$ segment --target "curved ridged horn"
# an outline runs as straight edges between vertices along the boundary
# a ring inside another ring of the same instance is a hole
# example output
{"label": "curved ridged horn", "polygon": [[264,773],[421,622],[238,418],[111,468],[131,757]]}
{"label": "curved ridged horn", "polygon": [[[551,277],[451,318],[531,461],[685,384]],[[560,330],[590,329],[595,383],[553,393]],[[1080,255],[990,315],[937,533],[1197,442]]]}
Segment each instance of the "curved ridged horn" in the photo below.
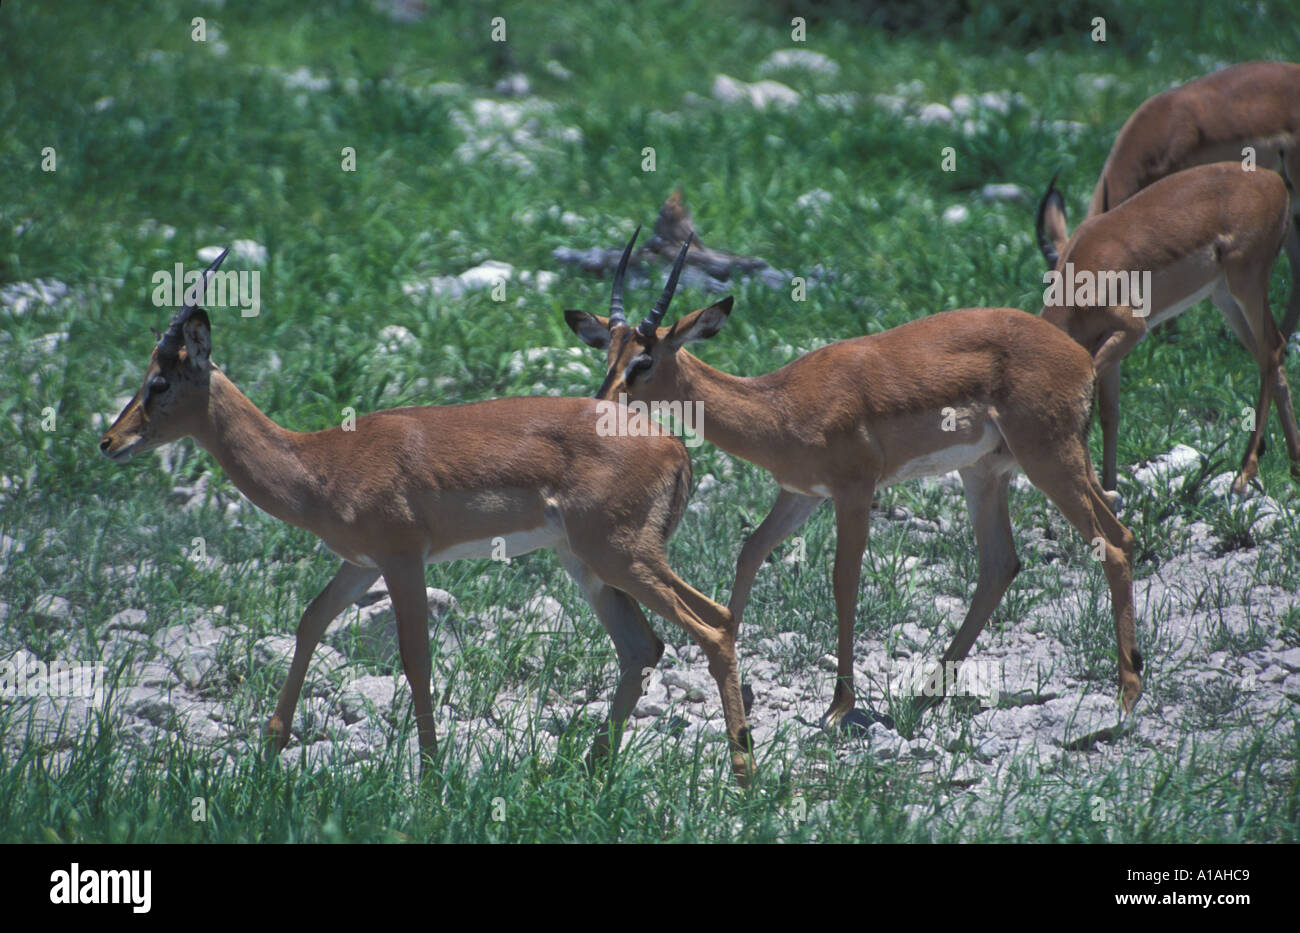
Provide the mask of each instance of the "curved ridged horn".
{"label": "curved ridged horn", "polygon": [[633,246],[640,232],[641,227],[639,224],[626,246],[615,274],[610,304],[609,327],[613,328],[617,323],[626,326],[627,322],[622,302],[622,292],[624,276]]}
{"label": "curved ridged horn", "polygon": [[1055,183],[1059,174],[1059,169],[1053,175],[1048,187],[1038,206],[1035,221],[1037,238],[1040,251],[1051,269],[1055,269],[1059,258],[1055,245],[1047,235],[1044,226],[1044,218],[1048,204],[1054,195],[1063,208],[1064,204],[1063,197],[1055,187]]}
{"label": "curved ridged horn", "polygon": [[652,335],[660,325],[675,292],[680,274],[684,265],[686,256],[694,236],[692,230],[688,235],[684,244],[675,262],[666,286],[654,308],[643,320],[638,326],[638,331],[647,336]]}
{"label": "curved ridged horn", "polygon": [[228,246],[214,259],[204,271],[200,283],[186,297],[185,305],[174,315],[167,331],[158,339],[157,348],[159,354],[174,357],[178,355],[182,339],[182,329],[185,323],[198,307],[206,290],[209,279],[221,264],[229,251]]}

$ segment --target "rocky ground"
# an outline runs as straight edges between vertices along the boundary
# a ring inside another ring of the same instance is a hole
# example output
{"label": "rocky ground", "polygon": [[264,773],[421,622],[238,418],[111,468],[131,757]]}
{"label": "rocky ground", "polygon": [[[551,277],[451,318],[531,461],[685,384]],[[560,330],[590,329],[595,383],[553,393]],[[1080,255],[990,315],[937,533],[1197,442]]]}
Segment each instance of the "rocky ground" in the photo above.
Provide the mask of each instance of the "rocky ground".
{"label": "rocky ground", "polygon": [[[1268,582],[1282,546],[1267,533],[1285,515],[1273,501],[1256,495],[1247,514],[1261,543],[1225,542],[1204,522],[1179,528],[1185,547],[1136,585],[1139,642],[1147,659],[1143,697],[1134,716],[1120,720],[1111,665],[1081,671],[1079,639],[1114,639],[1104,585],[1089,584],[1092,569],[1061,562],[1062,583],[1020,619],[986,629],[971,656],[973,695],[926,714],[908,736],[872,718],[902,709],[915,667],[938,656],[965,614],[965,602],[950,595],[933,597],[939,626],[923,628],[911,621],[878,637],[859,637],[856,650],[860,710],[850,735],[832,745],[834,755],[906,761],[956,788],[992,787],[1005,778],[1004,764],[1048,772],[1068,761],[1083,768],[1125,755],[1134,765],[1154,754],[1178,754],[1187,735],[1235,746],[1293,712],[1300,699],[1300,649],[1283,639],[1286,620],[1300,609],[1300,596]],[[253,750],[275,702],[263,694],[250,698],[241,686],[256,671],[278,687],[293,653],[292,634],[257,637],[218,605],[185,623],[151,618],[141,609],[125,609],[92,628],[111,688],[100,707],[90,697],[2,696],[7,753],[33,746],[55,770],[99,711],[135,762],[148,762],[175,738],[208,750],[212,763]],[[384,753],[409,715],[409,691],[400,674],[393,610],[382,583],[332,624],[314,656],[284,761],[353,764]],[[816,740],[833,685],[833,635],[828,624],[820,648],[803,632],[741,633],[742,674],[755,695],[749,721],[758,745]],[[438,710],[438,734],[464,756],[526,733],[545,750],[577,718],[602,718],[616,674],[611,659],[602,689],[538,695],[537,677],[519,678],[495,696],[490,709],[473,709],[450,698]],[[671,643],[630,723],[630,733],[651,741],[722,741],[719,699],[698,647]],[[550,594],[537,595],[527,605],[474,612],[446,591],[428,589],[436,683],[444,683],[458,653],[475,646],[490,651],[500,634],[526,624],[562,641],[593,620],[578,619]],[[1139,471],[1141,479],[1176,487],[1199,456],[1182,447]],[[79,609],[61,596],[40,597],[30,611],[50,626],[75,626]],[[921,537],[947,532],[935,522],[895,509],[875,521],[903,523]],[[24,646],[0,654],[10,677],[39,659]],[[936,480],[951,514],[961,514],[956,474]],[[950,570],[913,561],[910,569],[925,592],[938,592],[926,580]],[[1031,529],[1017,536],[1023,550],[1051,550],[1051,539]],[[704,477],[693,506],[715,494],[718,484]],[[790,568],[772,560],[762,574],[786,573]],[[0,543],[0,563],[15,549],[9,539]],[[660,624],[661,635],[680,639],[678,632]],[[1209,486],[1224,491],[1227,479],[1215,478]],[[1261,768],[1290,769],[1283,759]]]}

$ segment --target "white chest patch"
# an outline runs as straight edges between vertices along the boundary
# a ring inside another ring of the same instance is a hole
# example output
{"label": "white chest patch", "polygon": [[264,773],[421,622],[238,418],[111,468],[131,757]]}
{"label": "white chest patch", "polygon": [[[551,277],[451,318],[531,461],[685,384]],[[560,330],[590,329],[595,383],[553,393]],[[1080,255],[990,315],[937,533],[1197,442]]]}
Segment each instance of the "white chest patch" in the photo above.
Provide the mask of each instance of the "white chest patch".
{"label": "white chest patch", "polygon": [[996,449],[1000,442],[1000,436],[992,423],[986,420],[982,432],[977,438],[966,443],[956,444],[925,454],[904,462],[891,473],[880,480],[879,486],[885,486],[927,476],[946,474],[970,465]]}
{"label": "white chest patch", "polygon": [[440,550],[426,553],[425,558],[426,563],[436,563],[475,558],[511,559],[537,549],[554,547],[562,542],[562,533],[557,529],[544,525],[540,527],[493,537],[460,542]]}

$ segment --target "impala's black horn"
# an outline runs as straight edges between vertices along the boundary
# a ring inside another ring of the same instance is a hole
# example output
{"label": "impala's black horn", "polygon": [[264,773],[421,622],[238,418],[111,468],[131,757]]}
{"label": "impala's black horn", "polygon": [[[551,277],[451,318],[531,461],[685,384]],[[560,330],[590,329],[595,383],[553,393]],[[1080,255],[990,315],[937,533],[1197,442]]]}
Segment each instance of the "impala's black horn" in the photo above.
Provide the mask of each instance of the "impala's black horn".
{"label": "impala's black horn", "polygon": [[624,277],[633,246],[639,234],[641,227],[639,224],[628,242],[623,253],[615,274],[610,304],[609,325],[611,329],[618,324],[626,326],[627,322],[622,301],[622,293]]}
{"label": "impala's black horn", "polygon": [[665,288],[654,308],[643,320],[638,326],[639,332],[646,336],[652,335],[660,325],[675,292],[680,274],[685,263],[686,256],[692,242],[694,235],[692,230],[688,235],[676,260]]}
{"label": "impala's black horn", "polygon": [[219,267],[229,252],[228,246],[214,259],[204,271],[200,281],[186,296],[185,304],[174,316],[167,330],[158,341],[157,348],[159,355],[174,358],[178,356],[183,340],[183,326],[200,304],[211,276]]}

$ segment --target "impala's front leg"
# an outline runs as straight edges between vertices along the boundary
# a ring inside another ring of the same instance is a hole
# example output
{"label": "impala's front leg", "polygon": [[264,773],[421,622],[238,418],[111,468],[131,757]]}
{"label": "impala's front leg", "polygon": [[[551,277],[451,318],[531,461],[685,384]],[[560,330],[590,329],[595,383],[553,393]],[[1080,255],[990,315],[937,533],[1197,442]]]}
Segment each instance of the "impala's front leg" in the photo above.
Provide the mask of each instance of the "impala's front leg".
{"label": "impala's front leg", "polygon": [[386,565],[383,570],[397,619],[399,647],[404,670],[410,687],[421,755],[421,778],[429,777],[436,754],[436,741],[431,694],[431,663],[428,624],[428,603],[426,595],[423,560],[417,556],[398,558]]}
{"label": "impala's front leg", "polygon": [[969,513],[976,538],[979,556],[979,575],[973,599],[962,625],[940,660],[938,671],[930,689],[915,698],[914,709],[921,711],[941,701],[952,685],[947,678],[949,672],[958,670],[1020,569],[1009,518],[1008,492],[1011,476],[1009,472],[998,472],[993,466],[985,464],[966,468],[961,471]]}
{"label": "impala's front leg", "polygon": [[294,713],[311,657],[329,623],[344,609],[363,595],[379,576],[379,571],[344,562],[330,582],[312,601],[304,612],[299,624],[295,649],[288,676],[281,692],[276,710],[267,727],[267,740],[272,750],[278,752],[288,744]]}
{"label": "impala's front leg", "polygon": [[852,499],[836,499],[836,553],[833,574],[833,587],[837,613],[838,647],[837,679],[832,703],[822,720],[823,727],[835,727],[854,708],[854,626],[862,560],[868,537],[871,499],[874,490],[869,489],[862,495],[855,493]]}
{"label": "impala's front leg", "polygon": [[729,607],[739,627],[758,570],[777,545],[800,527],[823,500],[821,497],[809,496],[781,489],[770,513],[745,542],[738,560],[735,581]]}

